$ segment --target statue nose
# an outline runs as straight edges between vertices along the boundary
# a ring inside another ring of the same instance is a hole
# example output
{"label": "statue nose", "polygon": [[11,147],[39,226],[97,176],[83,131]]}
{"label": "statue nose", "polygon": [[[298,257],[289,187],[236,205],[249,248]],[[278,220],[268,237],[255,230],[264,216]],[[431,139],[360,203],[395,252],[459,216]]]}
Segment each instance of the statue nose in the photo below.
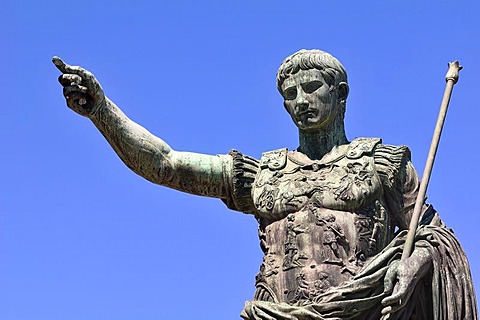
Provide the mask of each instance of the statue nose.
{"label": "statue nose", "polygon": [[302,111],[306,110],[307,109],[309,104],[308,101],[304,95],[299,95],[297,99],[296,104],[297,110]]}

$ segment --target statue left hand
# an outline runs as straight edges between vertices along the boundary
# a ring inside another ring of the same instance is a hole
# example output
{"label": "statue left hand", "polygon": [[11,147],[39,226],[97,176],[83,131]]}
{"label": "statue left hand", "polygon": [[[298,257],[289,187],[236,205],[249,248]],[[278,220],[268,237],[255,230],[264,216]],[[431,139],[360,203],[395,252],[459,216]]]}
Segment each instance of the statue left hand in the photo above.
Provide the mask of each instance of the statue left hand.
{"label": "statue left hand", "polygon": [[396,261],[392,263],[386,273],[384,281],[384,294],[389,295],[381,301],[384,307],[382,310],[382,320],[388,319],[390,314],[395,312],[406,306],[408,301],[416,286],[419,280],[421,280],[429,270],[431,266],[431,257],[427,249],[417,248],[410,257],[403,261]]}

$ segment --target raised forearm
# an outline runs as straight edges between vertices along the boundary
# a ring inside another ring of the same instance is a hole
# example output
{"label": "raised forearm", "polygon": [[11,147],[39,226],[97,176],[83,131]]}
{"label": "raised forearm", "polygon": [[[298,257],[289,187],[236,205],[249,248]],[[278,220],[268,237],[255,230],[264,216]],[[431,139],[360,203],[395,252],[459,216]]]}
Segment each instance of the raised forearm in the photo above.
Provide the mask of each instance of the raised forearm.
{"label": "raised forearm", "polygon": [[162,140],[131,120],[110,100],[105,95],[101,85],[92,73],[81,67],[68,65],[58,57],[54,57],[52,61],[62,74],[59,78],[68,107],[79,114],[89,118],[101,132],[125,164],[136,173],[152,182],[193,194],[222,198],[227,198],[228,193],[227,187],[232,166],[232,160],[230,156],[214,156],[174,151]]}
{"label": "raised forearm", "polygon": [[144,128],[131,120],[108,98],[104,102],[90,118],[124,163],[135,172],[145,178],[157,184],[161,184],[164,176],[163,169],[169,166],[171,149],[165,142],[153,135]]}
{"label": "raised forearm", "polygon": [[100,106],[90,118],[125,164],[136,173],[152,182],[182,191],[199,195],[224,198],[227,193],[223,176],[225,167],[231,165],[230,156],[214,156],[184,152],[177,152],[171,149],[169,145],[127,117],[112,101],[107,98],[104,104]]}

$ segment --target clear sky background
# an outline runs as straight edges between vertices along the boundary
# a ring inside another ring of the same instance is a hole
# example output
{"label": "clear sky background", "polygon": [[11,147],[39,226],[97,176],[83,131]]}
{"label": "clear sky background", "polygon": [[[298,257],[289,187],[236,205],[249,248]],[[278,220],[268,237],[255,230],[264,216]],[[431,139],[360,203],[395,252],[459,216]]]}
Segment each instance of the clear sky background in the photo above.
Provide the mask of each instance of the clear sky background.
{"label": "clear sky background", "polygon": [[40,1],[4,0],[0,2],[0,28],[2,36],[0,91],[1,178],[0,183],[0,320],[237,319],[245,301],[254,297],[254,278],[262,259],[257,237],[257,226],[254,217],[228,210],[221,201],[184,194],[148,182],[126,168],[92,124],[66,107],[51,56],[58,55],[68,63],[85,67],[97,75],[106,93],[128,116],[168,142],[176,150],[225,155],[231,147],[258,158],[263,152],[283,147],[297,148],[297,132],[284,109],[275,85],[275,72],[285,57],[302,48],[320,48],[333,54],[346,66],[351,92],[347,103],[346,126],[348,137],[382,137],[384,143],[411,147],[414,163],[421,176],[445,85],[447,62],[458,59],[464,67],[454,91],[428,195],[445,222],[455,231],[469,257],[477,291],[480,285],[479,215],[479,136],[478,77],[480,73],[480,2],[476,1],[329,1]]}

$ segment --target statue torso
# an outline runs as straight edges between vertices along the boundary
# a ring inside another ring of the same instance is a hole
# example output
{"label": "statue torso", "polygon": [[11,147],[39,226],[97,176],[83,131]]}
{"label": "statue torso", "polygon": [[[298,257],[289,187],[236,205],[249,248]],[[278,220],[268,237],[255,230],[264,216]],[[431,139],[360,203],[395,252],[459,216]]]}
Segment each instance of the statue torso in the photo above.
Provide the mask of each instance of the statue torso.
{"label": "statue torso", "polygon": [[383,191],[380,179],[375,169],[373,153],[379,139],[357,139],[349,145],[337,147],[320,161],[311,160],[302,154],[283,149],[265,153],[260,161],[260,170],[255,179],[252,192],[259,222],[259,235],[264,256],[264,260],[257,276],[257,291],[254,299],[290,303],[312,301],[329,287],[337,285],[352,278],[369,258],[378,253],[391,239],[390,222],[383,199]]}

